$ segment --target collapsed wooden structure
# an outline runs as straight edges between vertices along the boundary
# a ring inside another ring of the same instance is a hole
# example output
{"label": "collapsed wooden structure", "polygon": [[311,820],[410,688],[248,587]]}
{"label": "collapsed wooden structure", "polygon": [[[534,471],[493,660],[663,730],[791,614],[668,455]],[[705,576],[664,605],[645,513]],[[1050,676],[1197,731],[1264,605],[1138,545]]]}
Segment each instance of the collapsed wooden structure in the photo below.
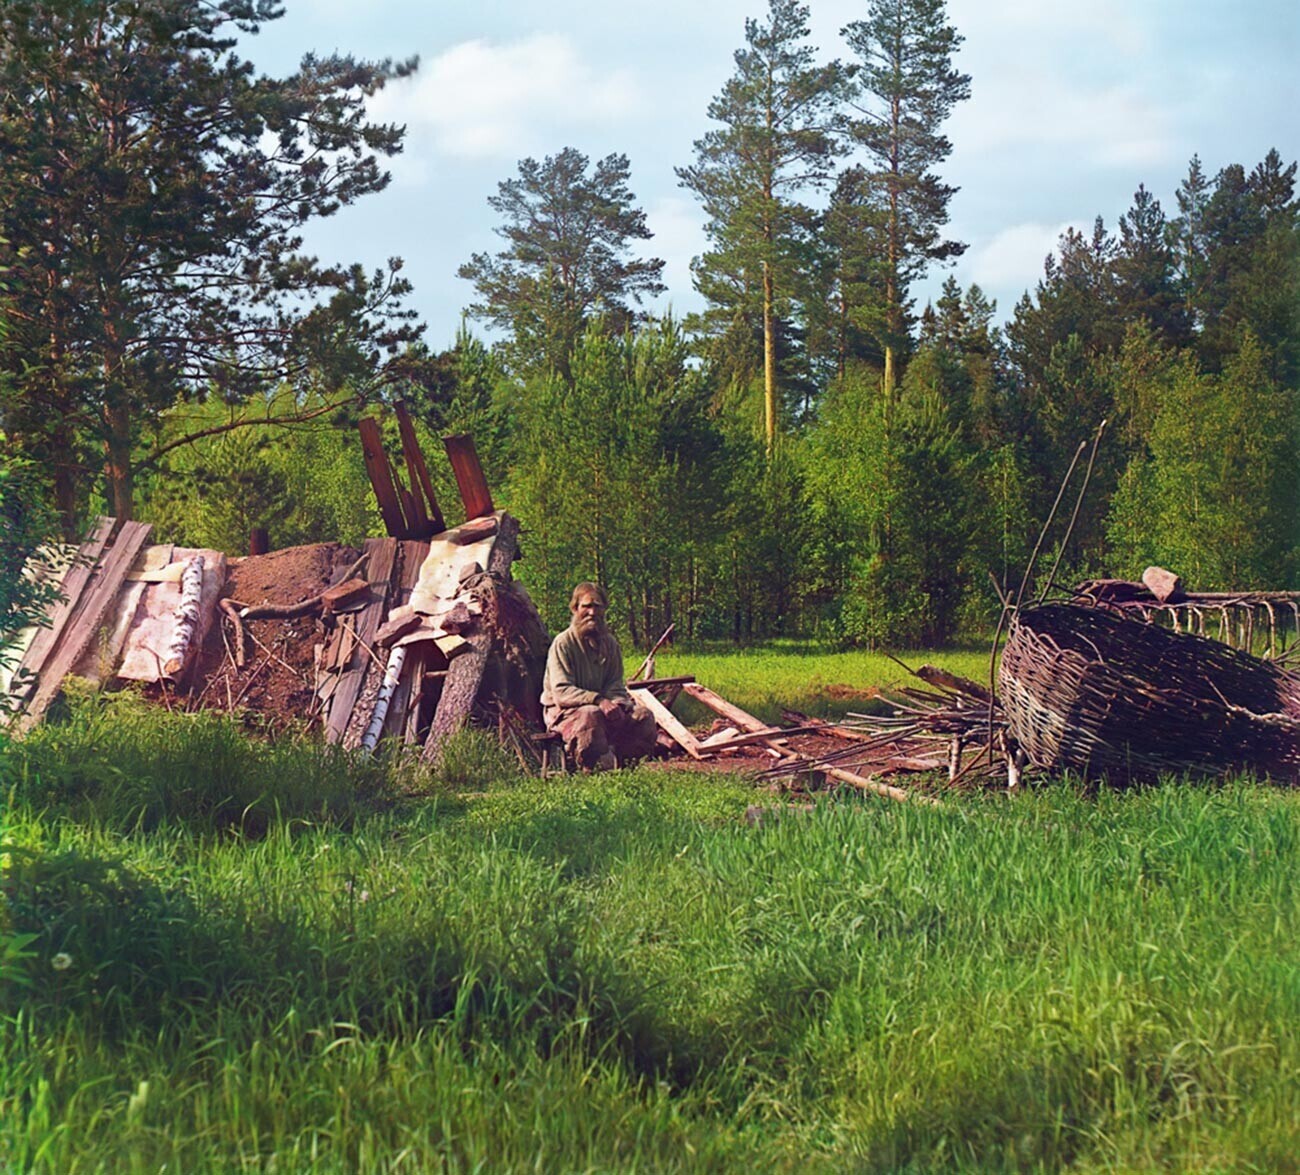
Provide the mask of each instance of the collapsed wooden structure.
{"label": "collapsed wooden structure", "polygon": [[445,441],[467,516],[462,524],[447,527],[411,426],[403,411],[398,415],[410,486],[404,486],[378,444],[376,422],[364,421],[361,430],[366,464],[390,535],[365,541],[360,557],[337,569],[329,585],[305,599],[271,604],[233,599],[226,587],[230,563],[224,554],[150,543],[150,525],[102,518],[71,559],[61,581],[62,600],[40,628],[31,631],[7,692],[12,730],[21,733],[42,719],[70,674],[102,682],[129,680],[183,693],[199,705],[212,684],[203,680],[204,646],[224,648],[231,672],[242,675],[237,694],[226,679],[228,709],[235,709],[258,675],[282,657],[265,644],[252,664],[247,650],[255,621],[310,622],[313,647],[311,687],[299,718],[319,723],[328,742],[371,751],[384,735],[422,745],[425,757],[435,757],[444,739],[497,699],[530,717],[535,715],[549,637],[524,589],[512,581],[511,566],[518,553],[519,522],[494,506],[470,438],[449,436]]}

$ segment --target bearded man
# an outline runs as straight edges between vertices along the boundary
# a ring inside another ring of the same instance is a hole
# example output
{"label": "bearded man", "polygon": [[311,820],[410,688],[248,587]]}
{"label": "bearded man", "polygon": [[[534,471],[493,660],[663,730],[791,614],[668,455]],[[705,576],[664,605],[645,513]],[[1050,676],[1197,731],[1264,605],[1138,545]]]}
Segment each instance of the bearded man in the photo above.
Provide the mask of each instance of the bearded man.
{"label": "bearded man", "polygon": [[608,770],[628,760],[649,755],[656,744],[657,728],[652,714],[632,698],[625,684],[621,648],[605,622],[609,599],[600,585],[586,581],[576,586],[570,600],[571,625],[556,637],[549,650],[541,698],[546,727],[561,734],[571,759],[584,771]]}

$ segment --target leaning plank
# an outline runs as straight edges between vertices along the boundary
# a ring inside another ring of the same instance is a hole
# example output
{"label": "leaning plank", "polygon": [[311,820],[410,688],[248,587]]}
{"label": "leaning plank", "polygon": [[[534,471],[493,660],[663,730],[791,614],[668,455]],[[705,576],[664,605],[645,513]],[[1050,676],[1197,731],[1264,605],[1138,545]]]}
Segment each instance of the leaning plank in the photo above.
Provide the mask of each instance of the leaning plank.
{"label": "leaning plank", "polygon": [[337,743],[342,740],[363,685],[371,660],[374,638],[384,615],[388,590],[399,548],[397,538],[370,539],[364,544],[368,559],[365,575],[373,590],[372,600],[356,617],[356,645],[332,698],[325,731],[326,742]]}
{"label": "leaning plank", "polygon": [[423,537],[429,537],[446,529],[446,524],[436,499],[430,476],[408,411],[404,403],[398,402],[394,407],[413,495],[422,496],[427,507],[427,527]]}
{"label": "leaning plank", "polygon": [[445,448],[454,473],[468,520],[491,514],[495,511],[490,492],[472,437],[468,435],[450,435],[443,438]]}
{"label": "leaning plank", "polygon": [[684,692],[744,731],[752,733],[769,730],[768,725],[722,697],[710,689],[696,682],[685,682],[682,687]]}
{"label": "leaning plank", "polygon": [[[474,633],[467,641],[470,647],[451,660],[422,754],[422,759],[427,762],[436,761],[443,741],[469,721],[486,672],[492,641],[491,633],[481,630]],[[496,538],[487,560],[486,571],[503,581],[510,577],[510,569],[518,550],[519,522],[510,515],[502,513]]]}
{"label": "leaning plank", "polygon": [[708,752],[702,750],[699,742],[695,737],[650,690],[637,690],[637,700],[651,712],[660,728],[672,737],[693,758],[699,760],[705,758]]}
{"label": "leaning plank", "polygon": [[379,425],[373,418],[364,418],[358,422],[358,429],[361,436],[364,462],[387,532],[391,536],[403,536],[406,531],[406,524],[390,464],[383,448]]}
{"label": "leaning plank", "polygon": [[148,523],[123,522],[115,543],[101,563],[97,577],[83,594],[75,616],[64,628],[62,638],[43,666],[35,691],[16,723],[16,730],[21,733],[36,724],[57,695],[65,678],[81,658],[103,624],[127,575],[148,538],[152,528]]}
{"label": "leaning plank", "polygon": [[20,675],[40,673],[47,658],[58,644],[69,621],[73,617],[105,546],[118,523],[115,517],[100,517],[88,539],[80,547],[76,558],[59,587],[63,597],[52,613],[49,626],[40,628],[25,652],[13,680],[17,683]]}
{"label": "leaning plank", "polygon": [[768,734],[769,727],[754,716],[699,683],[689,682],[681,686],[683,691],[746,733],[762,733],[766,736],[759,742],[765,743],[768,753],[778,759],[787,758],[793,753],[780,737]]}

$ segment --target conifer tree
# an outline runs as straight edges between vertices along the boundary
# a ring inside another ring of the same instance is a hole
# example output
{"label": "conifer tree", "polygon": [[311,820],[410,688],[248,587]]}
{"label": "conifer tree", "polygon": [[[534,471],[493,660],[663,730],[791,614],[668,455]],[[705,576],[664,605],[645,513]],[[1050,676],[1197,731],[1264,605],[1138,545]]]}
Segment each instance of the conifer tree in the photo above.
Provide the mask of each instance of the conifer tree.
{"label": "conifer tree", "polygon": [[0,264],[10,269],[14,327],[4,350],[5,366],[17,377],[2,410],[6,426],[21,448],[52,467],[56,501],[68,529],[87,490],[82,461],[102,463],[109,507],[130,518],[139,459],[132,450],[161,409],[180,398],[218,394],[233,404],[276,381],[316,370],[334,389],[373,376],[380,355],[412,337],[398,302],[408,286],[394,274],[400,262],[371,277],[355,266],[326,266],[301,253],[300,227],[387,185],[377,159],[400,151],[402,130],[366,121],[365,102],[388,81],[416,65],[308,55],[289,78],[262,77],[235,53],[236,32],[253,30],[283,13],[273,0],[15,0],[0,7]]}
{"label": "conifer tree", "polygon": [[831,121],[845,88],[845,73],[838,61],[818,66],[808,39],[808,8],[791,0],[770,0],[766,19],[745,21],[745,47],[734,53],[736,72],[709,106],[709,117],[720,125],[695,143],[696,163],[677,170],[681,183],[698,197],[705,210],[712,249],[693,263],[696,286],[712,306],[707,318],[714,329],[734,339],[737,333],[761,336],[764,397],[763,436],[769,456],[775,446],[781,409],[779,362],[782,338],[791,339],[791,321],[814,273],[816,213],[802,199],[830,178],[837,149]]}
{"label": "conifer tree", "polygon": [[513,334],[509,351],[517,372],[554,370],[568,380],[572,353],[592,316],[598,313],[609,329],[620,334],[636,321],[636,304],[665,290],[661,277],[664,261],[629,257],[630,242],[652,237],[628,184],[630,169],[626,155],[612,154],[596,163],[588,175],[589,158],[572,147],[551,157],[521,160],[517,177],[502,181],[488,203],[504,220],[496,231],[509,245],[495,255],[478,253],[459,268],[459,276],[473,282],[479,300],[469,309],[473,315]]}
{"label": "conifer tree", "polygon": [[958,189],[941,181],[935,170],[949,155],[952,146],[940,128],[956,104],[970,96],[970,78],[953,67],[952,58],[963,39],[947,21],[945,0],[870,0],[867,19],[850,23],[843,31],[848,44],[860,59],[851,135],[868,159],[859,181],[881,208],[885,216],[884,313],[884,389],[888,400],[897,382],[897,355],[907,342],[908,288],[930,263],[944,263],[965,251],[964,243],[942,239],[950,199]]}

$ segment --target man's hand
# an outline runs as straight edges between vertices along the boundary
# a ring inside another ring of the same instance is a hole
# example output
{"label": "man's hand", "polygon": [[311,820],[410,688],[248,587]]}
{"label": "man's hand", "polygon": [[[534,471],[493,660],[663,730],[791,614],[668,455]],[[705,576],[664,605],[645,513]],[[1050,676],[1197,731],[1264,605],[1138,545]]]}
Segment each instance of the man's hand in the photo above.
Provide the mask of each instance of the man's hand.
{"label": "man's hand", "polygon": [[598,701],[599,708],[604,716],[608,719],[616,721],[623,717],[625,708],[622,699],[602,698]]}

